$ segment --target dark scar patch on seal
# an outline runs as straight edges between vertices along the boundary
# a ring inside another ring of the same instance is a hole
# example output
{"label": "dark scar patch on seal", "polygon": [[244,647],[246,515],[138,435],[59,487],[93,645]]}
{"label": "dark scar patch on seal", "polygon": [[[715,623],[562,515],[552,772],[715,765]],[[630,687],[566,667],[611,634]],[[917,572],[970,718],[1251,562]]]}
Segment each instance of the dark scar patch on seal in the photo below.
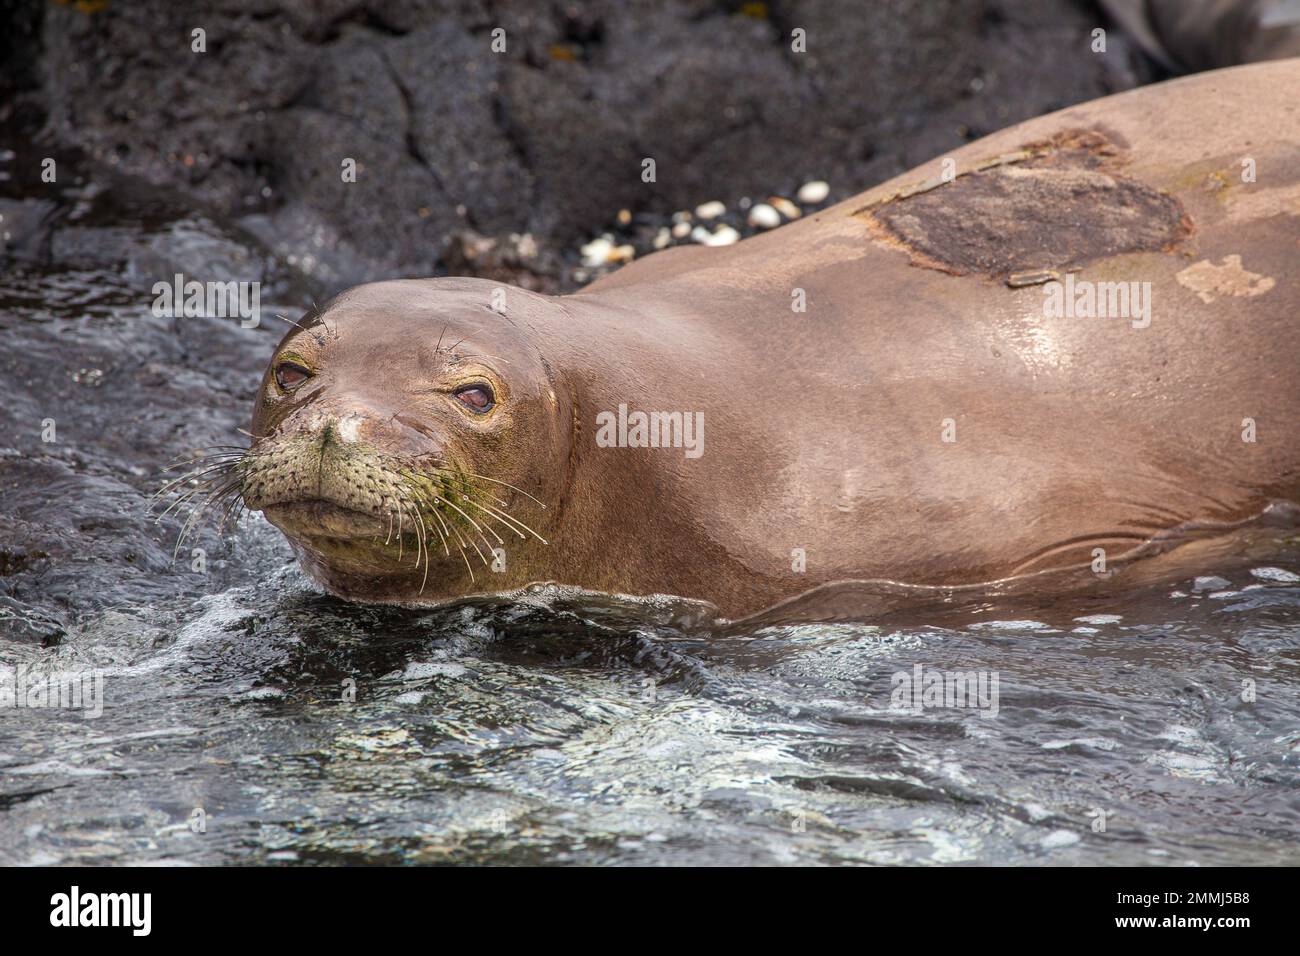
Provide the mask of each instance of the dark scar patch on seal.
{"label": "dark scar patch on seal", "polygon": [[980,273],[999,278],[1020,272],[1078,266],[1090,260],[1131,252],[1176,250],[1193,232],[1192,222],[1177,198],[1119,173],[1124,148],[1098,130],[1071,130],[986,160],[948,180],[933,179],[902,189],[853,212],[870,226],[876,240],[909,251],[913,264],[958,275]]}

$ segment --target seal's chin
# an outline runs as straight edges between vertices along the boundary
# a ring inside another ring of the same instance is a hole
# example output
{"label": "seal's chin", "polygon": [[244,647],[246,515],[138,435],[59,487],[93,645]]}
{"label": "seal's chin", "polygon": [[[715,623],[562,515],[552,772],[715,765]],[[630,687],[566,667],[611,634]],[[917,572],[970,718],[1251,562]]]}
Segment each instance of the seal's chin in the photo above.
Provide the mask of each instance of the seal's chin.
{"label": "seal's chin", "polygon": [[394,581],[419,573],[418,560],[422,547],[410,526],[402,527],[396,519],[356,510],[339,503],[317,498],[305,498],[266,506],[262,509],[266,518],[287,536],[307,571],[334,590],[348,590],[342,582],[352,579],[368,581],[367,587],[377,587],[380,580]]}
{"label": "seal's chin", "polygon": [[358,540],[378,537],[382,541],[393,534],[392,522],[386,517],[381,518],[372,513],[358,511],[331,501],[316,498],[284,502],[266,506],[263,511],[268,520],[287,534],[297,538],[310,539]]}

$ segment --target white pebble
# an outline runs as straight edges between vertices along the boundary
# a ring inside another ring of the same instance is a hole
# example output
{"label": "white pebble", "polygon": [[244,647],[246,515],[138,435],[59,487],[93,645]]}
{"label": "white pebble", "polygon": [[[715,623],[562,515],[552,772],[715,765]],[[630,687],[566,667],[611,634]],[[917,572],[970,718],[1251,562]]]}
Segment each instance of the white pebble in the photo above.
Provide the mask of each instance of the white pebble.
{"label": "white pebble", "polygon": [[691,234],[692,229],[689,222],[684,221],[676,223],[672,228],[671,235],[675,238],[681,239]]}
{"label": "white pebble", "polygon": [[589,242],[581,247],[580,251],[583,265],[590,268],[601,266],[607,262],[614,247],[612,241],[605,237],[600,237]]}
{"label": "white pebble", "polygon": [[671,234],[669,228],[663,227],[658,230],[653,240],[652,244],[654,249],[660,250],[666,247],[671,242]]}
{"label": "white pebble", "polygon": [[1192,591],[1204,591],[1220,589],[1229,586],[1231,582],[1221,577],[1215,576],[1202,576],[1194,579],[1192,587]]}
{"label": "white pebble", "polygon": [[823,202],[829,194],[830,189],[828,184],[823,181],[813,181],[803,184],[797,194],[797,198],[801,203],[813,205]]}
{"label": "white pebble", "polygon": [[768,203],[772,206],[780,213],[788,219],[796,219],[801,217],[802,213],[798,206],[788,199],[778,196],[773,196],[768,198]]}
{"label": "white pebble", "polygon": [[609,252],[609,261],[620,263],[625,263],[631,261],[635,256],[635,248],[629,244],[625,244],[616,247]]}
{"label": "white pebble", "polygon": [[757,228],[768,229],[781,225],[781,217],[775,208],[765,203],[757,203],[750,209],[747,220],[750,225]]}
{"label": "white pebble", "polygon": [[695,214],[699,219],[706,220],[717,218],[726,212],[726,205],[719,201],[710,201],[697,206],[695,210]]}
{"label": "white pebble", "polygon": [[712,233],[702,226],[696,226],[691,235],[692,241],[708,246],[721,246],[733,244],[739,240],[740,234],[733,228],[725,224],[720,226]]}

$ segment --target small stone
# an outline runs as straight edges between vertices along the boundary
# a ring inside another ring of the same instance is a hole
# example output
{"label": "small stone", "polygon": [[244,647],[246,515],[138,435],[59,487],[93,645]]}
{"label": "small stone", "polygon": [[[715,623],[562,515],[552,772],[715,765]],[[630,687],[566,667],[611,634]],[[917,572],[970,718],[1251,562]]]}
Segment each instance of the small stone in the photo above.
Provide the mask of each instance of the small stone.
{"label": "small stone", "polygon": [[691,213],[685,210],[674,212],[672,216],[672,222],[676,224],[688,222],[692,219]]}
{"label": "small stone", "polygon": [[704,226],[696,226],[691,233],[691,238],[696,242],[708,246],[723,246],[733,244],[740,239],[740,234],[733,228],[725,224],[718,227],[716,231],[710,233]]}
{"label": "small stone", "polygon": [[1194,579],[1192,589],[1194,592],[1201,591],[1209,591],[1222,589],[1229,586],[1231,582],[1221,577],[1215,576],[1202,576]]}
{"label": "small stone", "polygon": [[517,253],[524,258],[534,258],[538,255],[539,251],[536,241],[530,232],[522,234],[511,234],[510,239],[514,246]]}
{"label": "small stone", "polygon": [[608,261],[613,248],[613,242],[608,237],[600,237],[589,242],[581,247],[582,264],[589,268],[593,268],[603,265]]}
{"label": "small stone", "polygon": [[632,219],[632,215],[630,211],[626,209],[620,209],[617,214],[617,220],[620,225],[628,225]]}
{"label": "small stone", "polygon": [[702,220],[708,220],[716,218],[722,215],[726,212],[726,205],[719,201],[710,201],[697,206],[695,210],[695,216]]}
{"label": "small stone", "polygon": [[668,246],[671,241],[671,234],[669,228],[662,227],[657,232],[652,242],[653,249],[660,250]]}
{"label": "small stone", "polygon": [[684,238],[691,234],[691,227],[688,221],[682,221],[677,223],[672,227],[671,234],[672,236],[679,239]]}
{"label": "small stone", "polygon": [[764,203],[757,203],[750,209],[747,221],[753,227],[764,229],[769,229],[780,225],[782,220],[777,210],[771,205]]}
{"label": "small stone", "polygon": [[821,203],[828,197],[830,189],[828,184],[823,181],[811,181],[802,185],[797,194],[797,198],[802,204],[813,205]]}
{"label": "small stone", "polygon": [[635,248],[629,244],[623,244],[612,249],[609,254],[608,261],[619,263],[625,263],[631,261],[635,256]]}
{"label": "small stone", "polygon": [[802,214],[801,210],[790,200],[779,196],[772,196],[768,198],[768,203],[780,213],[788,219],[798,219]]}

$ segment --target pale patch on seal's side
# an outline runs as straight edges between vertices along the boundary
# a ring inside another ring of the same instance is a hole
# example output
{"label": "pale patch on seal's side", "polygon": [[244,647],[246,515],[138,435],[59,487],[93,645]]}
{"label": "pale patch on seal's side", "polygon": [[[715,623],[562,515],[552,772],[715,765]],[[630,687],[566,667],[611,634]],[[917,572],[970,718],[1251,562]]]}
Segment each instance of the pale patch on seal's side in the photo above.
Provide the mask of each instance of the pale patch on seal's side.
{"label": "pale patch on seal's side", "polygon": [[1300,183],[1263,190],[1245,195],[1234,194],[1228,205],[1228,221],[1233,222],[1244,222],[1267,218],[1276,215],[1300,216]]}
{"label": "pale patch on seal's side", "polygon": [[1194,292],[1206,304],[1213,303],[1218,296],[1253,297],[1266,293],[1274,287],[1276,281],[1273,277],[1251,272],[1244,268],[1239,253],[1225,256],[1221,265],[1216,266],[1208,259],[1200,261],[1176,274],[1177,281]]}

